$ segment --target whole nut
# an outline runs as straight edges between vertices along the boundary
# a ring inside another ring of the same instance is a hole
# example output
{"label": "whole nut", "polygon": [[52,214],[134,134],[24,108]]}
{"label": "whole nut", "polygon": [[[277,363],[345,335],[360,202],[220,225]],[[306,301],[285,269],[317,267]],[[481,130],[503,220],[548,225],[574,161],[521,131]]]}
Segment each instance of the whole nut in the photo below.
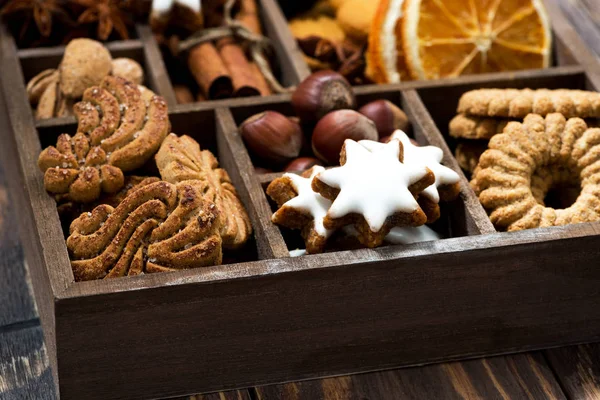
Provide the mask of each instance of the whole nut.
{"label": "whole nut", "polygon": [[136,61],[132,59],[128,58],[117,58],[112,61],[112,69],[111,74],[115,76],[119,76],[139,85],[143,83],[144,79],[144,72],[140,64]]}
{"label": "whole nut", "polygon": [[313,157],[299,157],[287,164],[284,168],[284,172],[299,171],[303,171],[308,169],[316,165],[322,166],[322,162],[318,159]]}
{"label": "whole nut", "polygon": [[101,43],[90,39],[81,38],[79,39],[74,39],[66,46],[63,58],[59,68],[60,80],[60,88],[63,95],[72,98],[80,98],[85,90],[89,87],[100,84],[101,80],[110,73],[112,66],[111,62],[112,60],[110,53]]}
{"label": "whole nut", "polygon": [[240,126],[239,130],[247,146],[255,155],[268,162],[275,164],[283,164],[298,156],[302,147],[303,137],[302,131],[298,123],[277,112],[271,111],[267,111],[252,116],[245,120]]}
{"label": "whole nut", "polygon": [[292,104],[297,114],[303,122],[315,122],[331,111],[343,109],[354,109],[356,106],[356,100],[352,89],[348,81],[340,74],[330,70],[325,70],[314,73],[300,83],[291,98]]}
{"label": "whole nut", "polygon": [[379,133],[380,138],[390,135],[396,130],[399,129],[406,132],[408,129],[410,124],[406,115],[401,109],[391,102],[387,100],[376,100],[365,105],[358,110],[362,114],[372,120],[375,124]]}
{"label": "whole nut", "polygon": [[363,140],[378,140],[378,134],[374,123],[369,119],[363,115],[353,110],[337,110],[328,114],[319,121],[315,127],[312,138],[312,148],[315,155],[326,163],[336,165],[339,161],[339,157],[343,144],[346,139],[352,139],[356,141]]}

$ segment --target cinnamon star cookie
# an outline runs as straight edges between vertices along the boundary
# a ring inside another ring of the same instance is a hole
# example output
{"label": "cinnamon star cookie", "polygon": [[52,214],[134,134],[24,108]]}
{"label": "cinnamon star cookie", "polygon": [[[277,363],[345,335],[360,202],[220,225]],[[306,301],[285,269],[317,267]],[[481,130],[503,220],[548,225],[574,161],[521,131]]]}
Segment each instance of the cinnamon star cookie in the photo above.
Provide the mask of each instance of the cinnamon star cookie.
{"label": "cinnamon star cookie", "polygon": [[323,252],[327,240],[334,230],[324,228],[323,221],[330,207],[332,202],[313,190],[311,186],[314,176],[326,170],[320,166],[315,166],[299,175],[287,173],[271,182],[267,188],[266,192],[277,204],[279,208],[272,216],[272,222],[293,229],[299,229],[305,241],[307,253],[312,254]]}
{"label": "cinnamon star cookie", "polygon": [[[460,190],[459,179],[459,175],[449,168],[441,164],[443,157],[443,153],[441,149],[435,146],[418,146],[412,143],[409,137],[402,130],[396,130],[390,138],[399,140],[402,144],[404,157],[402,163],[410,167],[426,167],[435,175],[435,182],[423,190],[417,199],[420,206],[427,216],[427,223],[434,223],[440,216],[440,212],[439,201],[451,201],[458,197]],[[357,142],[372,151],[382,148],[383,144],[373,141],[364,140]]]}
{"label": "cinnamon star cookie", "polygon": [[415,199],[423,190],[435,182],[434,174],[426,167],[403,164],[403,144],[397,139],[393,139],[388,143],[372,151],[352,140],[348,139],[344,143],[340,157],[340,166],[319,173],[312,181],[312,189],[334,202],[324,218],[324,228],[333,229],[352,224],[357,228],[359,242],[368,247],[375,247],[380,245],[393,226],[421,226],[427,221],[427,217]]}

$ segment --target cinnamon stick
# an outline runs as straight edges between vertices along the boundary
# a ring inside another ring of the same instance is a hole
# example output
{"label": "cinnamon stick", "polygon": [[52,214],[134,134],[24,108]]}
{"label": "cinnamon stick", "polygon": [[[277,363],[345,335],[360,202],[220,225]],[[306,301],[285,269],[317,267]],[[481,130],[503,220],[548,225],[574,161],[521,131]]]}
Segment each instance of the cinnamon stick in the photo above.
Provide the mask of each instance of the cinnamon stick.
{"label": "cinnamon stick", "polygon": [[256,87],[260,93],[260,95],[264,96],[272,94],[270,87],[259,68],[257,64],[251,61],[250,66],[253,74],[254,74],[256,82]]}
{"label": "cinnamon stick", "polygon": [[262,34],[262,30],[260,20],[258,14],[258,10],[257,5],[255,0],[240,0],[240,9],[237,15],[236,14],[236,19],[243,24],[252,32],[256,34]]}
{"label": "cinnamon stick", "polygon": [[235,97],[244,97],[260,95],[260,93],[254,74],[243,50],[232,38],[222,38],[217,43],[217,48],[224,63],[228,70],[232,80],[233,88]]}
{"label": "cinnamon stick", "polygon": [[188,58],[188,67],[201,89],[205,96],[210,99],[219,99],[231,97],[233,90],[232,80],[229,71],[219,53],[215,47],[211,42],[206,42],[198,45],[190,50]]}

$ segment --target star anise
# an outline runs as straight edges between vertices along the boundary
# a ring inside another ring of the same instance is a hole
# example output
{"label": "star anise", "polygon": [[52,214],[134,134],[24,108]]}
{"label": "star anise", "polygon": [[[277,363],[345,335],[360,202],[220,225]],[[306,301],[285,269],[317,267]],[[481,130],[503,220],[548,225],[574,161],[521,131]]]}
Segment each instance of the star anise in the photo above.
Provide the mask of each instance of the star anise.
{"label": "star anise", "polygon": [[42,37],[47,38],[51,35],[53,18],[59,14],[65,21],[69,17],[63,9],[64,0],[14,0],[9,2],[2,9],[0,13],[3,17],[11,16],[15,14],[21,14],[20,19],[24,14],[24,19],[21,26],[20,35],[21,39],[25,35],[33,19],[37,28]]}
{"label": "star anise", "polygon": [[123,39],[129,39],[128,25],[130,24],[130,20],[127,14],[124,10],[130,6],[130,0],[70,0],[71,3],[84,7],[85,9],[78,18],[77,22],[81,24],[97,23],[97,37],[101,40],[107,40],[114,30]]}

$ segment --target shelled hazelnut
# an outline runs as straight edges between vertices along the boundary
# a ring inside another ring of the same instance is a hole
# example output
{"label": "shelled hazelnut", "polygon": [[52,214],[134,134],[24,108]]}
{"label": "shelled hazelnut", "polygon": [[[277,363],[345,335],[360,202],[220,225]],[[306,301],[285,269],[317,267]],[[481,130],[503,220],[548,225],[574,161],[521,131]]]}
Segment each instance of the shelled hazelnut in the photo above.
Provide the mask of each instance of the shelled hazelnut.
{"label": "shelled hazelnut", "polygon": [[309,169],[314,166],[319,165],[321,167],[322,163],[319,159],[312,157],[299,157],[289,163],[284,167],[284,171],[286,172],[299,171],[303,171]]}
{"label": "shelled hazelnut", "polygon": [[[257,166],[285,172],[306,170],[316,165],[337,165],[341,149],[346,139],[359,140],[385,141],[397,129],[406,130],[409,125],[406,115],[398,106],[387,100],[378,100],[365,104],[359,111],[355,111],[356,99],[352,88],[344,78],[331,70],[313,74],[300,84],[292,97],[292,105],[298,116],[286,116],[274,111],[265,111],[249,118],[240,125],[239,130]],[[257,169],[256,173],[263,173],[263,169]]]}
{"label": "shelled hazelnut", "polygon": [[299,124],[295,121],[275,111],[267,111],[254,115],[244,121],[240,126],[240,132],[247,146],[252,152],[266,161],[278,165],[283,164],[299,156],[303,140],[303,134]]}
{"label": "shelled hazelnut", "polygon": [[340,151],[346,139],[361,140],[372,140],[377,141],[379,136],[374,122],[363,115],[353,110],[338,110],[329,113],[319,120],[313,132],[312,141],[312,148],[315,155],[320,159],[328,163],[334,165],[338,163]]}
{"label": "shelled hazelnut", "polygon": [[343,76],[333,71],[321,71],[311,75],[298,85],[291,98],[292,104],[298,116],[302,122],[316,122],[328,113],[335,110],[346,109],[353,109],[357,106],[355,96],[349,83]]}
{"label": "shelled hazelnut", "polygon": [[390,101],[381,99],[370,102],[361,107],[358,112],[370,119],[375,123],[380,138],[391,135],[395,130],[399,129],[407,132],[410,124],[407,115],[397,106]]}

